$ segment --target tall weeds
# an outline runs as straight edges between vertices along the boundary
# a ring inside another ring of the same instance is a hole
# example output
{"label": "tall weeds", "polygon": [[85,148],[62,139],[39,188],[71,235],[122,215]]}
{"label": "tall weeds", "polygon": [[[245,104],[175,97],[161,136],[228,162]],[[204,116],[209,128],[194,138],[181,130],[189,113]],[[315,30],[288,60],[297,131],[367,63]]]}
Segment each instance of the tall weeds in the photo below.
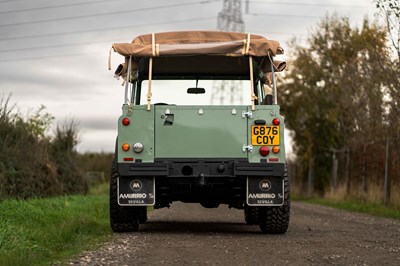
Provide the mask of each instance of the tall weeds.
{"label": "tall weeds", "polygon": [[45,134],[50,126],[53,118],[49,113],[45,112],[45,107],[41,106],[33,112],[23,115],[17,110],[17,106],[10,103],[10,96],[0,95],[0,183],[2,184],[0,188],[0,199],[11,198],[22,198],[50,196],[85,192],[87,188],[84,176],[77,166],[77,155],[75,149],[78,142],[77,136],[78,132],[78,128],[76,122],[72,123],[68,122],[61,126],[57,126],[55,137],[50,137]]}

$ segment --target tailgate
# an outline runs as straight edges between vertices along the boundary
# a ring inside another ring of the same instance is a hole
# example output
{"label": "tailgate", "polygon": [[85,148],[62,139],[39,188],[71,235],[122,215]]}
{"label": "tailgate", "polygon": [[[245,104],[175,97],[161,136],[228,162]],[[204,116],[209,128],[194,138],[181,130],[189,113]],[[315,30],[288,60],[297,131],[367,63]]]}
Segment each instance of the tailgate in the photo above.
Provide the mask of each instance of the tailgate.
{"label": "tailgate", "polygon": [[248,134],[247,125],[247,118],[242,118],[242,112],[247,110],[247,106],[155,106],[155,158],[247,158],[247,152],[243,152],[243,145],[247,145]]}

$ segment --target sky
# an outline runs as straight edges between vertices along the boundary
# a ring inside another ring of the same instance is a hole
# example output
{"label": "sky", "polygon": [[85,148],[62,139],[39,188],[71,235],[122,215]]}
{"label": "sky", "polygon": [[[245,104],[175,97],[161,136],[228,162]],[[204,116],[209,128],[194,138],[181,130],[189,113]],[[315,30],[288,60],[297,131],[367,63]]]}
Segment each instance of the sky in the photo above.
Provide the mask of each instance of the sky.
{"label": "sky", "polygon": [[[169,0],[150,0],[145,1],[129,0],[0,0],[0,97],[11,95],[11,102],[16,103],[23,114],[44,105],[47,111],[55,117],[54,125],[73,117],[79,121],[80,127],[78,152],[113,152],[117,130],[117,120],[121,113],[124,91],[120,81],[113,78],[113,71],[109,71],[107,66],[108,54],[112,43],[131,42],[134,37],[142,34],[169,31],[194,30],[217,30],[217,17],[223,6],[223,0]],[[248,13],[242,0],[242,17],[244,22],[245,32],[262,35],[269,39],[278,40],[286,52],[290,51],[289,40],[296,36],[299,43],[305,43],[307,36],[314,31],[318,22],[329,13],[349,17],[352,24],[360,26],[364,17],[374,20],[376,10],[371,0],[327,0],[323,1],[311,0],[249,0]],[[112,59],[112,69],[122,62],[122,58],[113,52]],[[290,58],[286,55],[286,59],[290,64]]]}

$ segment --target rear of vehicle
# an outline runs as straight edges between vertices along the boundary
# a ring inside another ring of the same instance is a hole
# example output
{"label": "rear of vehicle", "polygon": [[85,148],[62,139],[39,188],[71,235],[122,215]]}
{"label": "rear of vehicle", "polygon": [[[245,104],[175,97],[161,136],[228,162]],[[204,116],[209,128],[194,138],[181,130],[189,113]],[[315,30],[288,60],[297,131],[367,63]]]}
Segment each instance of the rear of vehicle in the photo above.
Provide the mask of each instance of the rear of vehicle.
{"label": "rear of vehicle", "polygon": [[[175,44],[165,51],[165,56],[153,54],[156,40],[152,35],[152,56],[138,56],[133,60],[131,54],[124,55],[128,58],[120,74],[126,73],[127,83],[122,114],[118,122],[118,135],[110,187],[110,216],[112,229],[117,232],[122,231],[136,231],[147,219],[147,206],[152,206],[156,209],[170,206],[175,201],[198,203],[207,208],[215,208],[222,204],[244,210],[246,224],[259,224],[263,233],[284,233],[288,228],[290,209],[289,180],[286,169],[284,139],[284,120],[279,111],[279,106],[276,102],[276,86],[274,96],[267,94],[265,88],[265,83],[269,83],[268,74],[280,68],[273,65],[272,52],[266,56],[251,56],[245,53],[241,56],[228,55],[220,51],[230,45],[217,40],[210,42],[211,37],[228,37],[224,33],[196,32],[192,47]],[[223,81],[243,80],[247,85],[246,92],[248,99],[245,104],[233,103],[226,105],[209,105],[212,82],[216,80]],[[164,34],[160,39],[167,40],[168,46],[176,36],[181,36],[185,44],[193,36],[193,32],[172,35]],[[182,80],[197,86],[188,90],[182,85]],[[197,83],[209,85],[206,89],[198,88]],[[230,38],[242,37],[228,33]],[[119,51],[121,47],[116,46],[114,50]],[[248,51],[252,48],[249,43]]]}

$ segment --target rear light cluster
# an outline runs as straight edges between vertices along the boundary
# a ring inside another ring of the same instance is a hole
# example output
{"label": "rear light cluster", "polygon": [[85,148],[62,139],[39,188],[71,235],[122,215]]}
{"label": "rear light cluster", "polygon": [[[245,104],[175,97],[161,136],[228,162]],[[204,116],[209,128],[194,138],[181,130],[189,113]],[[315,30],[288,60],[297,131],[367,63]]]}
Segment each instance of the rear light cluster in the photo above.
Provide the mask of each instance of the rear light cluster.
{"label": "rear light cluster", "polygon": [[130,145],[128,143],[124,143],[122,146],[122,150],[125,151],[129,151],[130,149]]}
{"label": "rear light cluster", "polygon": [[280,152],[280,147],[279,146],[275,146],[272,148],[272,152],[276,154]]}
{"label": "rear light cluster", "polygon": [[[139,153],[143,151],[144,147],[145,146],[141,143],[135,143],[132,148],[134,152]],[[130,148],[130,144],[126,143],[125,143],[123,144],[122,145],[122,150],[125,151],[129,151],[131,147]]]}
{"label": "rear light cluster", "polygon": [[268,155],[270,151],[268,147],[266,146],[262,146],[259,150],[260,155],[262,156],[266,156]]}
{"label": "rear light cluster", "polygon": [[[271,149],[267,146],[261,146],[259,150],[260,155],[264,157],[268,156],[270,153],[271,150],[273,154],[278,154],[280,151],[280,147],[278,146],[273,146]],[[280,121],[279,118],[275,118],[272,120],[272,124],[275,126],[276,126],[280,125]],[[273,159],[275,159],[280,160],[277,158],[270,158],[270,161],[277,161]]]}
{"label": "rear light cluster", "polygon": [[[264,146],[260,147],[259,151],[260,155],[266,157],[264,156],[268,156],[270,152],[270,148],[267,146]],[[274,154],[278,154],[280,151],[280,147],[278,146],[273,146],[275,147],[271,147],[273,148],[271,149]]]}
{"label": "rear light cluster", "polygon": [[128,126],[130,123],[130,119],[125,117],[125,118],[122,119],[122,123],[124,126]]}
{"label": "rear light cluster", "polygon": [[280,120],[278,118],[274,118],[272,121],[272,124],[276,126],[280,125]]}

